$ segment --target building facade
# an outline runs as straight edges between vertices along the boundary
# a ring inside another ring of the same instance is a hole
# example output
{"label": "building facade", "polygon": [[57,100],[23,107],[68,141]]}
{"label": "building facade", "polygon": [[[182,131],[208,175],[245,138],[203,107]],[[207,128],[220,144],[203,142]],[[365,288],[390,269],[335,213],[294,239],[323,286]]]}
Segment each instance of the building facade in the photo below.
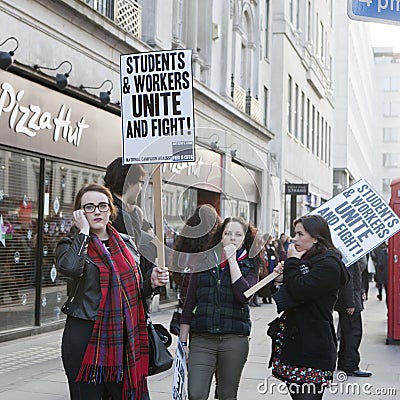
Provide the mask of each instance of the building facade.
{"label": "building facade", "polygon": [[376,95],[376,107],[375,111],[376,127],[376,131],[374,137],[375,152],[377,153],[377,163],[375,172],[377,179],[376,188],[388,202],[390,199],[390,184],[392,180],[397,179],[400,175],[400,73],[399,69],[400,57],[399,53],[394,52],[392,48],[374,48],[375,75]]}
{"label": "building facade", "polygon": [[[289,0],[280,2],[273,2],[272,17],[272,78],[271,91],[274,95],[274,99],[271,103],[270,119],[271,129],[275,134],[275,138],[271,143],[271,151],[277,159],[278,173],[274,181],[276,193],[275,205],[280,210],[280,226],[288,233],[293,233],[291,223],[296,216],[303,215],[315,208],[332,196],[332,163],[331,154],[332,148],[334,104],[333,99],[333,79],[334,49],[335,42],[333,24],[333,0]],[[289,184],[309,185],[300,195],[285,193],[285,185]]]}
{"label": "building facade", "polygon": [[[267,122],[267,103],[266,88],[271,88],[271,77],[264,53],[269,33],[264,19],[266,3],[252,0],[245,1],[123,0],[88,0],[22,1],[0,0],[1,52],[14,52],[14,62],[0,73],[0,310],[0,341],[36,330],[49,329],[64,322],[60,309],[66,295],[66,282],[55,270],[54,250],[57,242],[70,229],[74,195],[81,185],[88,182],[103,182],[105,168],[112,159],[122,155],[119,84],[119,56],[123,54],[169,49],[193,48],[194,102],[198,158],[194,164],[164,164],[164,212],[166,219],[166,241],[171,240],[167,233],[178,232],[184,221],[198,204],[213,203],[222,216],[240,215],[251,221],[266,233],[273,224],[274,214],[269,203],[272,181],[268,168],[270,161],[269,143],[274,136]],[[151,180],[141,194],[140,203],[150,223],[153,217],[152,190]],[[111,101],[100,102],[107,93]],[[266,35],[259,36],[260,29],[265,29]]]}
{"label": "building facade", "polygon": [[335,24],[336,38],[334,72],[335,82],[334,98],[335,102],[335,113],[333,147],[333,166],[334,170],[333,183],[333,195],[337,194],[358,180],[364,178],[375,188],[379,191],[378,166],[379,155],[377,145],[381,140],[377,134],[378,120],[376,113],[376,73],[368,23],[350,20],[347,15],[347,1],[335,1]]}

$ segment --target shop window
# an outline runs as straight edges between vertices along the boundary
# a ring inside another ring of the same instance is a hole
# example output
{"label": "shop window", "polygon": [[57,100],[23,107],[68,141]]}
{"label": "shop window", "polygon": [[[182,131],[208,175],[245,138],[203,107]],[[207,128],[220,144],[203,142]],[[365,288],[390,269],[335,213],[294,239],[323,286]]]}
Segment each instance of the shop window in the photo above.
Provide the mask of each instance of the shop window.
{"label": "shop window", "polygon": [[0,150],[1,165],[0,170],[0,317],[0,330],[7,330],[16,328],[22,325],[33,325],[34,321],[36,266],[35,266],[37,242],[38,191],[35,167],[40,161],[36,158],[17,153]]}
{"label": "shop window", "polygon": [[[33,325],[37,319],[41,324],[55,321],[63,317],[61,307],[66,297],[66,279],[58,274],[55,267],[55,248],[60,238],[66,235],[72,224],[72,213],[75,194],[85,179],[90,182],[95,173],[98,178],[103,171],[96,170],[92,171],[86,167],[76,168],[77,173],[72,177],[69,165],[51,161],[45,162],[44,182],[40,180],[40,159],[15,152],[0,150],[0,331],[8,330]],[[38,232],[40,209],[39,194],[44,188],[43,221],[43,232]],[[36,299],[37,283],[41,282],[40,298]],[[40,315],[35,315],[35,302],[40,304]],[[41,265],[36,265],[39,259]]]}

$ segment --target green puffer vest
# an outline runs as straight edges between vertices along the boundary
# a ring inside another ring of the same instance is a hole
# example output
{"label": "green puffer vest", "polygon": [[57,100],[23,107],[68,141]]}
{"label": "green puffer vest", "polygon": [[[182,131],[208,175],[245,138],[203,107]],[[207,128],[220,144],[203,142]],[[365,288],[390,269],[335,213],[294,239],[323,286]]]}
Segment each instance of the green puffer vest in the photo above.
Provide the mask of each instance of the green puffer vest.
{"label": "green puffer vest", "polygon": [[[248,303],[241,303],[235,300],[232,290],[232,286],[229,265],[221,270],[219,266],[197,274],[197,303],[191,324],[191,329],[193,333],[201,333],[224,334],[230,333],[249,336],[251,328],[250,312]],[[244,278],[255,266],[252,260],[247,258],[239,262],[239,266]]]}

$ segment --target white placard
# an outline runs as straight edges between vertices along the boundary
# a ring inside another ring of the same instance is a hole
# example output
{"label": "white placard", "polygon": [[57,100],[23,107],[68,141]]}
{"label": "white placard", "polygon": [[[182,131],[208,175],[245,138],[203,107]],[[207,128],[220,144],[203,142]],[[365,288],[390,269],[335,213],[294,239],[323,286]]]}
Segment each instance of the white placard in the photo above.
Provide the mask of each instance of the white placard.
{"label": "white placard", "polygon": [[327,221],[330,227],[333,242],[337,248],[342,252],[344,265],[349,266],[400,230],[400,219],[385,200],[363,179],[357,182],[330,200],[311,212],[311,214],[318,214],[324,217]]}
{"label": "white placard", "polygon": [[179,338],[178,339],[176,353],[174,364],[174,369],[172,389],[172,400],[186,400],[186,389],[185,380],[187,367],[186,364],[186,355],[184,347],[181,342]]}
{"label": "white placard", "polygon": [[191,58],[192,49],[139,53],[120,56],[121,102],[123,145],[123,160],[125,164],[175,162],[188,162],[195,161],[195,141]]}

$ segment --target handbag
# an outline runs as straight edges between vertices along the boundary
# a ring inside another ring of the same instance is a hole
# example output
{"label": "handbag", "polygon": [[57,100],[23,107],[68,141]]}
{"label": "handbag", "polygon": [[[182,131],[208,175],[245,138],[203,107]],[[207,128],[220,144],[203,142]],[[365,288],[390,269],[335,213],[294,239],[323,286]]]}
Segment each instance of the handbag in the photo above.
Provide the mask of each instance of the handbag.
{"label": "handbag", "polygon": [[173,363],[173,357],[167,348],[172,342],[172,337],[167,329],[161,324],[153,324],[150,317],[146,301],[142,294],[142,301],[146,316],[148,337],[149,349],[149,361],[148,374],[149,376],[157,374],[167,370],[171,368]]}
{"label": "handbag", "polygon": [[173,314],[170,322],[170,326],[169,330],[171,334],[178,336],[179,336],[180,332],[180,327],[181,313],[178,308]]}

